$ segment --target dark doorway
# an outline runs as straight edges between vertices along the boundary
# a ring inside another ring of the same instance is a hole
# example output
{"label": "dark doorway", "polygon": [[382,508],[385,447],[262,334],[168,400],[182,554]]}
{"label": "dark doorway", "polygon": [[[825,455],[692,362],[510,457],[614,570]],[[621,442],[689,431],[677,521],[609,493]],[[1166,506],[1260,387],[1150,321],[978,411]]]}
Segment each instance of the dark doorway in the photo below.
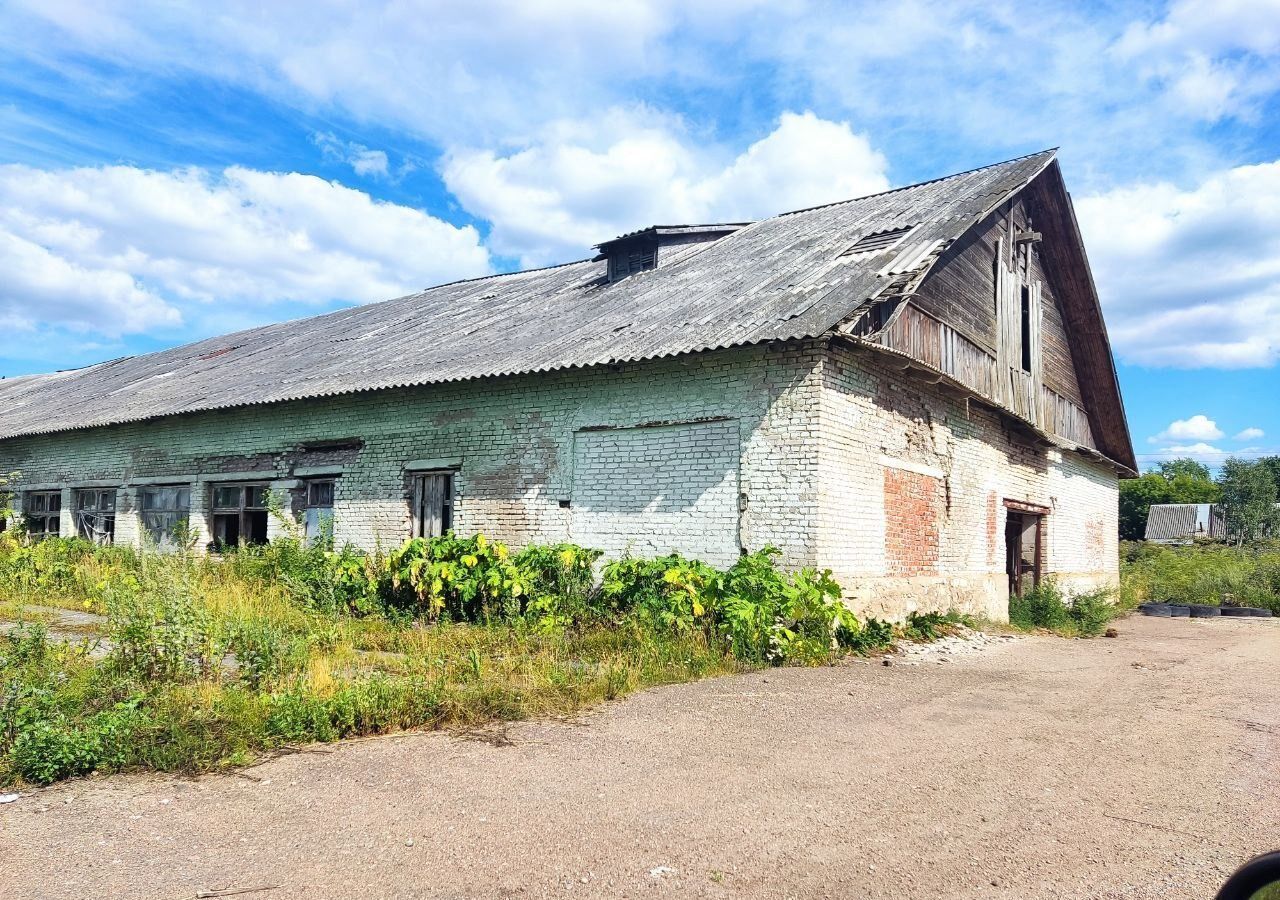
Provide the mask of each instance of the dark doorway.
{"label": "dark doorway", "polygon": [[1040,581],[1041,567],[1042,515],[1008,509],[1007,513],[1006,532],[1007,571],[1010,596],[1022,596]]}

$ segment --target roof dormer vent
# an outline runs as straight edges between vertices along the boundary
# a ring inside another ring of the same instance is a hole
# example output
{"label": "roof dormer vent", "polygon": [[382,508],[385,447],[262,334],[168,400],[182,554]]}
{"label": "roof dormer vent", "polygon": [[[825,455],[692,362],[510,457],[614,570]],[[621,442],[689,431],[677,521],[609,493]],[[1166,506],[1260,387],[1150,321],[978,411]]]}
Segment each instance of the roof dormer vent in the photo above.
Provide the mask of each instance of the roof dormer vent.
{"label": "roof dormer vent", "polygon": [[597,245],[601,255],[596,259],[607,259],[607,277],[610,282],[618,281],[636,273],[654,269],[675,250],[683,246],[713,241],[739,230],[747,223],[727,223],[723,224],[671,226],[655,226],[629,233]]}

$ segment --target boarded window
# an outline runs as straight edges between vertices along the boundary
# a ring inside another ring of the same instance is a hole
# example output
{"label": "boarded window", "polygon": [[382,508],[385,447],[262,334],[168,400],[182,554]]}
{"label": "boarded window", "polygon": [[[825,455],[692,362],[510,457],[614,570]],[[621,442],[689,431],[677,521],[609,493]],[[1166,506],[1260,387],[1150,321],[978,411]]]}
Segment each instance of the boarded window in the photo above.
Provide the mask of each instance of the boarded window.
{"label": "boarded window", "polygon": [[414,476],[412,501],[413,536],[427,538],[441,536],[453,529],[454,490],[454,474],[450,472],[432,472]]}
{"label": "boarded window", "polygon": [[333,532],[333,512],[335,489],[335,481],[330,479],[306,481],[305,531],[308,542],[323,541],[328,542],[332,540]]}
{"label": "boarded window", "polygon": [[189,520],[190,510],[190,487],[183,486],[159,486],[143,488],[139,493],[142,526],[150,542],[162,549],[175,548]]}
{"label": "boarded window", "polygon": [[268,509],[268,489],[266,484],[214,484],[212,488],[212,510],[211,533],[216,547],[234,547],[241,544],[258,545],[267,543]]}
{"label": "boarded window", "polygon": [[24,509],[27,531],[34,539],[60,535],[61,491],[27,492],[24,497]]}
{"label": "boarded window", "polygon": [[80,537],[100,545],[108,545],[114,542],[116,514],[116,489],[83,489],[76,492],[75,516],[77,532]]}

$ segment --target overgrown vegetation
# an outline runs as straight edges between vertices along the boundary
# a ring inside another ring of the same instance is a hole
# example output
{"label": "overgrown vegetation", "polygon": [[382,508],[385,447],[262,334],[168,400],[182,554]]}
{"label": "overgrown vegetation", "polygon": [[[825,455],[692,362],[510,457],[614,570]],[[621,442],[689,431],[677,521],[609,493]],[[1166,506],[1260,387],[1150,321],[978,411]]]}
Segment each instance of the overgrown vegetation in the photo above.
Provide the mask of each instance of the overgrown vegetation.
{"label": "overgrown vegetation", "polygon": [[51,636],[39,617],[0,637],[0,783],[22,780],[43,783],[87,772],[138,768],[193,771],[240,763],[282,745],[425,726],[467,725],[563,713],[646,686],[699,678],[763,665],[820,664],[843,652],[883,648],[894,638],[891,625],[873,620],[859,622],[840,601],[840,590],[828,572],[780,570],[772,547],[744,557],[725,571],[677,556],[613,561],[595,578],[599,552],[571,545],[532,547],[517,553],[480,535],[411,541],[387,554],[330,549],[290,538],[212,558],[187,552],[160,554],[60,538],[29,543],[0,535],[0,603],[20,611],[28,604],[59,605],[105,615],[100,633],[78,640]]}
{"label": "overgrown vegetation", "polygon": [[1173,546],[1143,543],[1130,543],[1121,545],[1122,591],[1127,603],[1134,604],[1150,601],[1184,604],[1234,605],[1267,608],[1280,615],[1280,547],[1259,544],[1243,547],[1204,543],[1182,546]]}
{"label": "overgrown vegetation", "polygon": [[1066,595],[1054,578],[1047,578],[1019,597],[1011,597],[1009,605],[1010,625],[1023,630],[1043,628],[1065,636],[1091,637],[1101,634],[1112,619],[1132,609],[1122,596],[1118,602],[1112,590],[1103,589]]}

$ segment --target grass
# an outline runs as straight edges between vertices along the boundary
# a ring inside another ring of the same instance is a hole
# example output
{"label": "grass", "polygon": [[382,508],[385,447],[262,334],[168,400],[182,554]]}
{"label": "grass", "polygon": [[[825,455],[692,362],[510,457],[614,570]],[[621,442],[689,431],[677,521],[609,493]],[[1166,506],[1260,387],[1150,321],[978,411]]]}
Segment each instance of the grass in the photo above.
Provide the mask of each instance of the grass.
{"label": "grass", "polygon": [[1184,604],[1233,605],[1261,607],[1280,615],[1280,548],[1264,545],[1236,547],[1219,544],[1196,544],[1178,547],[1143,543],[1125,543],[1121,548],[1123,595],[1133,604],[1150,601]]}
{"label": "grass", "polygon": [[[86,773],[142,769],[192,773],[239,765],[283,746],[414,728],[475,727],[489,722],[568,714],[645,688],[738,672],[769,664],[823,664],[844,652],[877,649],[894,638],[887,623],[855,621],[838,601],[838,586],[820,573],[781,573],[764,553],[722,573],[688,561],[633,561],[606,573],[605,588],[594,584],[580,548],[550,548],[529,567],[510,568],[505,547],[474,540],[412,550],[430,581],[399,577],[389,561],[305,548],[295,543],[213,557],[94,548],[79,541],[45,541],[30,545],[0,539],[0,616],[23,624],[0,637],[0,784],[49,782]],[[87,641],[69,643],[48,636],[49,615],[32,604],[100,613],[105,623]]]}

